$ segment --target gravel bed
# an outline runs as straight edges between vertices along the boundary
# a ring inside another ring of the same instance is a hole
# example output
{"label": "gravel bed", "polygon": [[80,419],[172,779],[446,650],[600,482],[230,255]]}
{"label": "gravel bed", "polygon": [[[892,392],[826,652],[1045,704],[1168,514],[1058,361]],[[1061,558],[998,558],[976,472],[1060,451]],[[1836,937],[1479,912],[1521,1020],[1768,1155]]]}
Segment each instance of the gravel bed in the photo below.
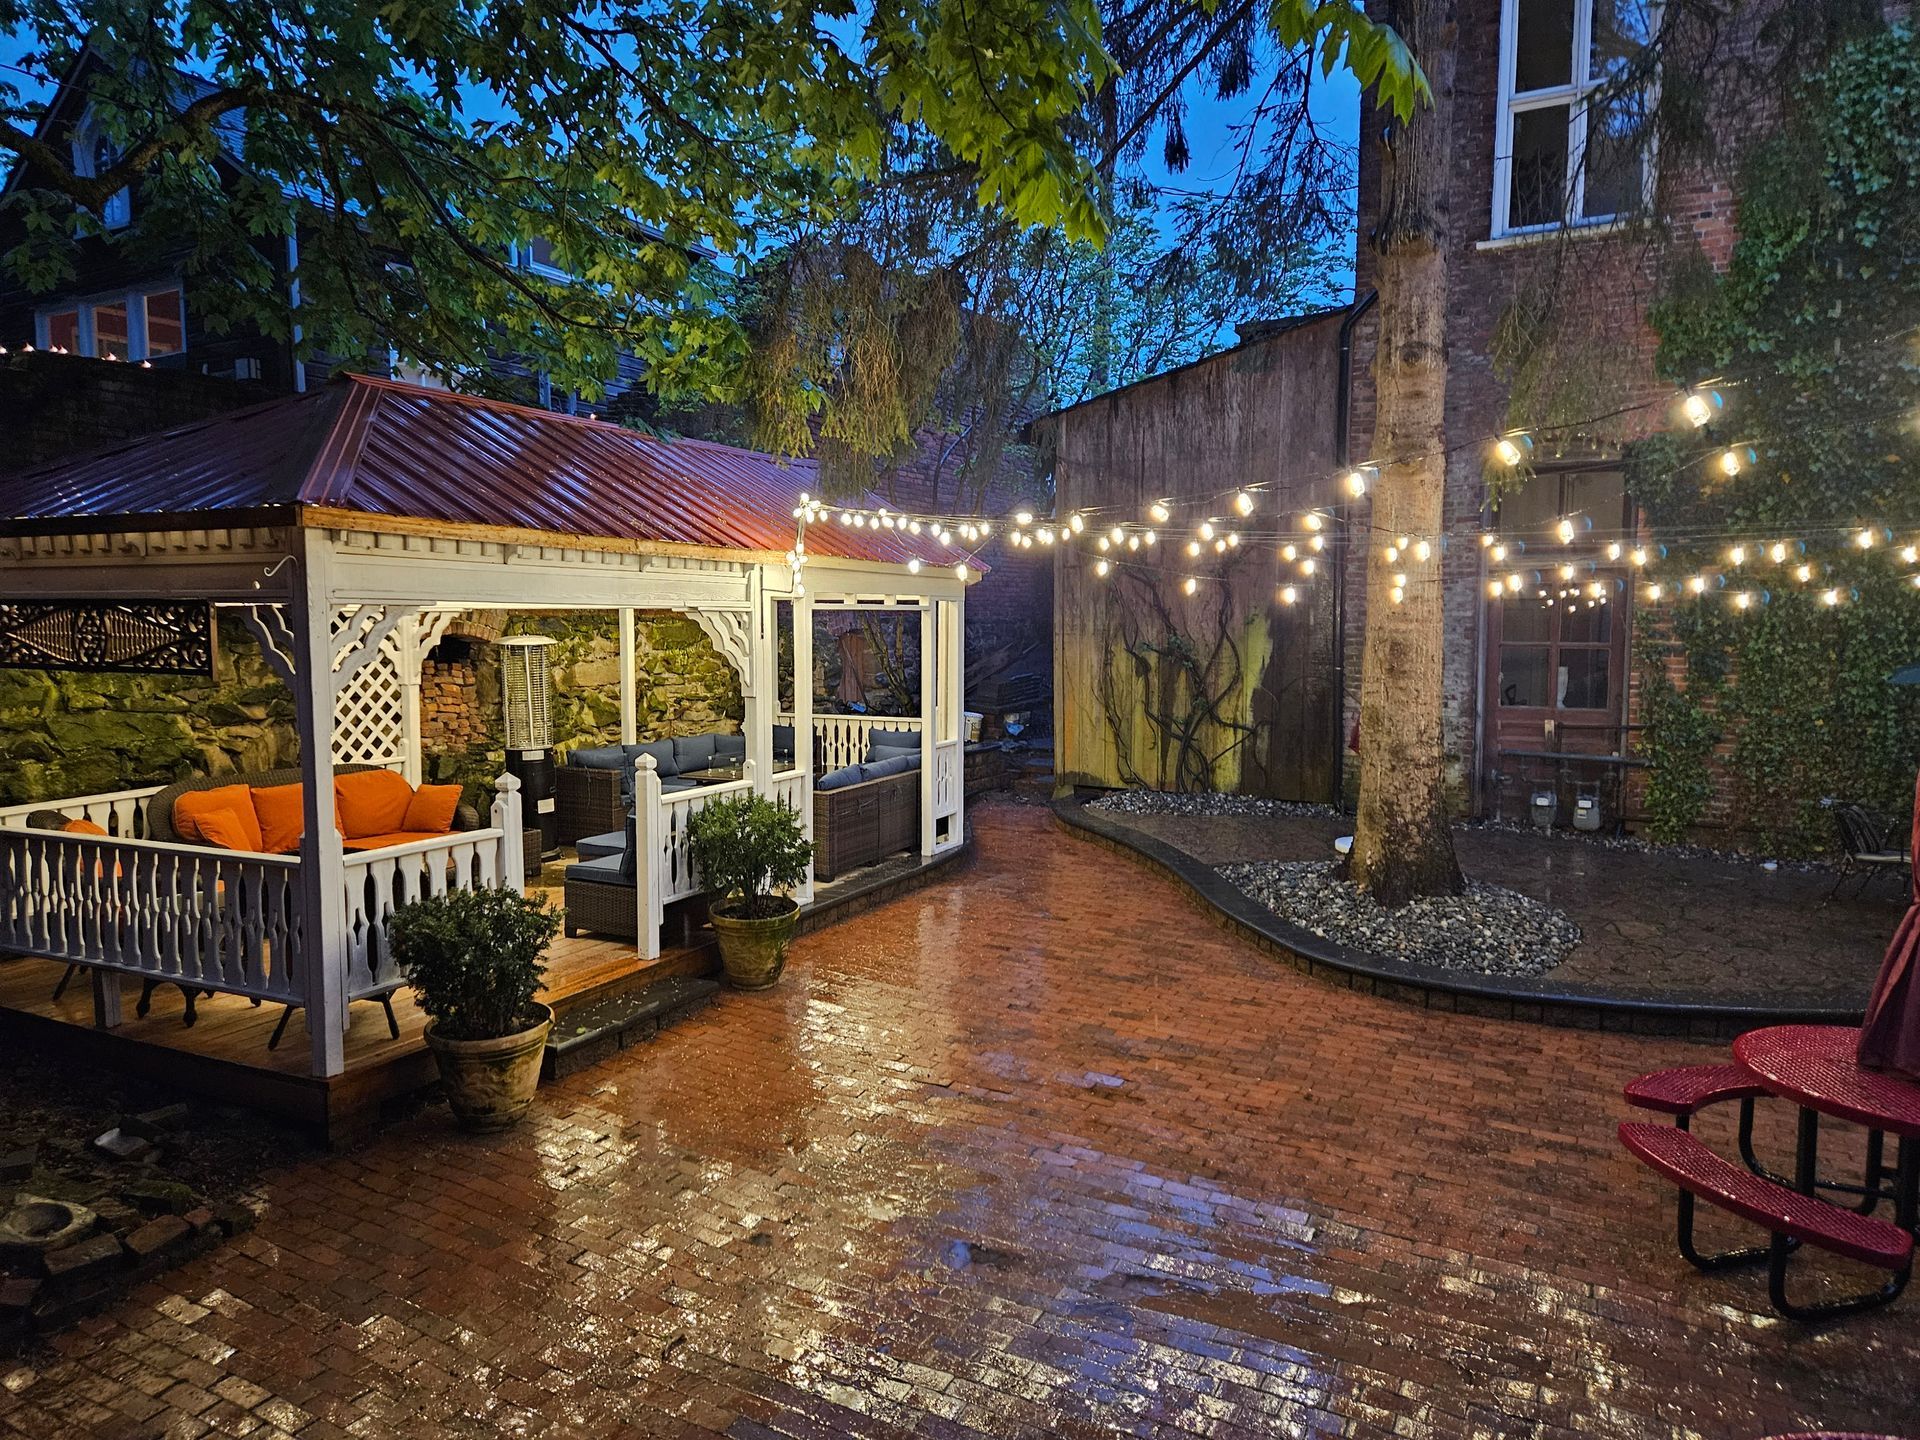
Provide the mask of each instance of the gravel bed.
{"label": "gravel bed", "polygon": [[[1678,859],[1695,859],[1749,864],[1799,872],[1829,871],[1835,867],[1829,862],[1817,859],[1779,859],[1752,851],[1684,843],[1659,843],[1643,836],[1556,829],[1548,833],[1551,839],[1612,850],[1651,854]],[[1457,821],[1455,829],[1477,829],[1539,838],[1544,832],[1529,823],[1489,819]]]}
{"label": "gravel bed", "polygon": [[1225,879],[1287,921],[1322,938],[1360,952],[1455,971],[1508,976],[1537,976],[1562,962],[1582,938],[1578,925],[1563,913],[1512,890],[1469,880],[1464,894],[1418,900],[1396,910],[1386,910],[1335,873],[1335,862],[1270,862],[1229,864],[1218,868]]}
{"label": "gravel bed", "polygon": [[1181,793],[1143,790],[1114,791],[1088,803],[1086,808],[1116,815],[1202,817],[1217,816],[1333,817],[1339,813],[1334,807],[1327,805],[1212,792]]}

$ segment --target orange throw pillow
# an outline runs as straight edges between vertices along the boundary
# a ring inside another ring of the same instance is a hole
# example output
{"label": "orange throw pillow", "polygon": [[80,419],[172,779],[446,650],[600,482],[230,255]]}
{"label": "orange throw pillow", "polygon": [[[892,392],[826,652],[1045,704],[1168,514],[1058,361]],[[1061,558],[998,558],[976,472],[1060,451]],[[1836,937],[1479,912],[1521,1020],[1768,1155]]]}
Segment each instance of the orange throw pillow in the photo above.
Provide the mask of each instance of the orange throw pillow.
{"label": "orange throw pillow", "polygon": [[422,785],[414,793],[399,829],[403,831],[442,834],[451,832],[463,789],[456,784]]}
{"label": "orange throw pillow", "polygon": [[251,789],[252,804],[260,825],[263,851],[274,854],[292,854],[297,852],[304,832],[303,785],[295,784]]}
{"label": "orange throw pillow", "polygon": [[60,829],[65,833],[99,836],[107,836],[109,832],[95,822],[82,818],[76,818],[66,822]]}
{"label": "orange throw pillow", "polygon": [[334,777],[335,802],[345,838],[354,839],[401,830],[414,790],[403,777],[390,770],[376,769]]}
{"label": "orange throw pillow", "polygon": [[172,826],[184,840],[215,844],[203,831],[203,817],[222,811],[230,812],[243,829],[247,844],[227,847],[260,852],[263,848],[259,822],[255,815],[250,787],[241,783],[209,790],[184,792],[174,801]]}
{"label": "orange throw pillow", "polygon": [[259,852],[261,841],[258,825],[250,810],[243,815],[230,809],[201,814],[197,821],[202,837],[206,843],[226,850]]}

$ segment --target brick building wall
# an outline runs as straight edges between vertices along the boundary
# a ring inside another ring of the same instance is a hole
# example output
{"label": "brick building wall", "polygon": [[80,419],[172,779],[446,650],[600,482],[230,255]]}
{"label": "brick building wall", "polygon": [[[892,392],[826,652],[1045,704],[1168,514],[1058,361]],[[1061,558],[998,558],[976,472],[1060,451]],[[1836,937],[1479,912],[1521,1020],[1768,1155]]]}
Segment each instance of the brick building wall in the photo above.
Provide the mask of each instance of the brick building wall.
{"label": "brick building wall", "polygon": [[[1490,519],[1486,443],[1509,426],[1512,377],[1496,361],[1498,333],[1514,304],[1552,294],[1555,318],[1571,316],[1591,342],[1583,359],[1596,365],[1591,393],[1579,398],[1593,425],[1540,438],[1534,459],[1538,470],[1603,468],[1618,457],[1619,445],[1669,423],[1660,401],[1672,390],[1653,373],[1654,337],[1645,313],[1671,266],[1697,256],[1718,270],[1729,258],[1735,234],[1734,194],[1724,174],[1670,166],[1655,171],[1654,223],[1491,237],[1502,0],[1459,0],[1451,171],[1447,178],[1448,356],[1446,427],[1449,449],[1446,486],[1444,732],[1449,756],[1449,784],[1460,806],[1478,811],[1485,802],[1488,665],[1487,566],[1476,537]],[[1370,241],[1376,226],[1385,117],[1368,111],[1361,127],[1356,295],[1365,296],[1377,283],[1378,257]],[[1352,358],[1349,453],[1356,464],[1369,460],[1377,404],[1372,370],[1379,320],[1375,309],[1356,328]],[[1366,603],[1365,556],[1357,545],[1348,552],[1344,622],[1347,734],[1357,724]],[[1737,120],[1721,116],[1728,141],[1763,130],[1764,118],[1749,113]],[[1625,721],[1637,721],[1637,689],[1628,666]],[[1635,623],[1630,588],[1615,623]],[[1729,144],[1718,169],[1729,170],[1739,147]]]}
{"label": "brick building wall", "polygon": [[0,356],[0,431],[7,439],[0,451],[0,474],[6,474],[275,398],[277,391],[265,382],[239,382],[180,370],[146,369],[124,363],[37,351]]}

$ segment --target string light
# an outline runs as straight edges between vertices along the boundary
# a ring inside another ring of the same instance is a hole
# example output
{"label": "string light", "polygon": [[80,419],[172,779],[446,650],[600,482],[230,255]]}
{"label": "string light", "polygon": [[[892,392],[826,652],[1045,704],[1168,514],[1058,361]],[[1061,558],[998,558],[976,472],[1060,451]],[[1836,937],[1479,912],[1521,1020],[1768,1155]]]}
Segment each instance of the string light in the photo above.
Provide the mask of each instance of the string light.
{"label": "string light", "polygon": [[1423,539],[1417,542],[1414,551],[1416,560],[1422,562],[1428,561],[1432,553],[1432,546],[1427,540]]}
{"label": "string light", "polygon": [[1210,541],[1215,538],[1215,528],[1210,521],[1203,521],[1198,528],[1197,533],[1202,540]]}
{"label": "string light", "polygon": [[963,561],[955,565],[954,572],[958,579],[964,583],[971,578],[971,567]]}
{"label": "string light", "polygon": [[1371,482],[1369,470],[1365,467],[1348,470],[1345,480],[1345,486],[1348,494],[1356,499],[1364,497],[1367,493]]}
{"label": "string light", "polygon": [[1296,546],[1290,543],[1280,547],[1280,556],[1286,562],[1291,563],[1297,558],[1298,552]]}
{"label": "string light", "polygon": [[1154,546],[1157,542],[1157,532],[1149,528],[1142,537],[1143,541],[1147,546]]}
{"label": "string light", "polygon": [[1187,554],[1191,557],[1198,557],[1201,553],[1202,548],[1199,542],[1197,540],[1188,542],[1187,549]]}
{"label": "string light", "polygon": [[1076,511],[1069,518],[1068,525],[1073,533],[1078,534],[1083,532],[1085,523],[1082,515]]}
{"label": "string light", "polygon": [[1166,524],[1171,519],[1171,511],[1168,505],[1163,501],[1156,502],[1149,507],[1149,514],[1153,521],[1159,524]]}
{"label": "string light", "polygon": [[1757,461],[1757,453],[1750,447],[1731,447],[1721,452],[1717,461],[1718,467],[1723,474],[1730,478],[1736,476]]}
{"label": "string light", "polygon": [[1685,420],[1695,428],[1705,427],[1724,407],[1724,399],[1718,390],[1691,391],[1681,401],[1681,412]]}
{"label": "string light", "polygon": [[1101,577],[1105,577],[1109,572],[1111,568],[1110,563],[1103,558],[1096,561],[1094,569],[1096,574]]}
{"label": "string light", "polygon": [[1316,562],[1311,556],[1300,561],[1300,573],[1304,576],[1312,576],[1316,570]]}
{"label": "string light", "polygon": [[1527,434],[1516,432],[1496,439],[1493,447],[1495,456],[1501,464],[1508,468],[1516,468],[1523,464],[1535,446],[1532,438]]}
{"label": "string light", "polygon": [[[1298,594],[1296,587],[1292,585],[1288,585],[1281,588],[1279,592],[1279,598],[1284,605],[1292,605],[1297,602]],[[1916,582],[1920,584],[1920,576],[1916,576]]]}
{"label": "string light", "polygon": [[1111,530],[1108,537],[1114,545],[1120,544],[1125,535],[1124,527],[1116,524]]}
{"label": "string light", "polygon": [[919,574],[922,562],[916,557],[908,559],[907,567],[910,574]]}
{"label": "string light", "polygon": [[1249,516],[1253,513],[1255,506],[1254,496],[1244,489],[1237,493],[1234,502],[1236,510],[1243,516]]}
{"label": "string light", "polygon": [[1311,532],[1317,532],[1321,530],[1324,522],[1321,516],[1316,512],[1308,511],[1302,518],[1302,527]]}
{"label": "string light", "polygon": [[1191,596],[1197,592],[1198,586],[1198,581],[1196,577],[1190,576],[1185,579],[1182,587],[1185,594]]}

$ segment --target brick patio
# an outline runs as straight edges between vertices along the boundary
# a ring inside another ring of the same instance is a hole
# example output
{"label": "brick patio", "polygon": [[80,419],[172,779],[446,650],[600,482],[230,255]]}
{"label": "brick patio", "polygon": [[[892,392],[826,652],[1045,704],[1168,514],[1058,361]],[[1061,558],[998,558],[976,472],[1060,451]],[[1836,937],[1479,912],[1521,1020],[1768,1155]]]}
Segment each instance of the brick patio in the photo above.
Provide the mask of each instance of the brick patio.
{"label": "brick patio", "polygon": [[1711,1053],[1686,1044],[1433,1014],[1324,988],[1218,932],[1159,874],[1062,833],[1045,810],[1001,804],[977,812],[980,858],[968,873],[803,940],[778,991],[724,1000],[645,1046],[544,1091],[532,1123],[506,1138],[456,1137],[437,1108],[388,1130],[371,1146],[274,1176],[260,1228],[63,1338],[54,1354],[0,1367],[0,1427],[23,1436],[553,1436],[1208,1435],[1747,1437],[1809,1425],[1920,1431],[1920,1300],[1813,1334],[1772,1320],[1757,1276],[1694,1277],[1672,1254],[1668,1197],[1616,1149],[1617,1085],[1634,1072]]}

